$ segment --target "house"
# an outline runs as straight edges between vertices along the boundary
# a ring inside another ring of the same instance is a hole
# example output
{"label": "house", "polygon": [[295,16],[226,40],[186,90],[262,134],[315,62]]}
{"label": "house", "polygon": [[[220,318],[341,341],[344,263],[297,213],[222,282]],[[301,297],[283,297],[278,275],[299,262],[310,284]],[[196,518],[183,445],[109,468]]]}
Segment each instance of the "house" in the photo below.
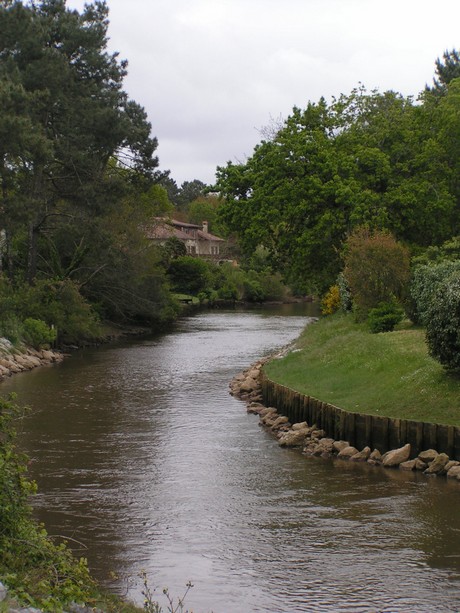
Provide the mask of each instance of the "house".
{"label": "house", "polygon": [[147,238],[160,245],[164,245],[169,238],[176,238],[184,243],[188,254],[193,256],[219,260],[220,255],[220,247],[226,241],[208,232],[208,222],[204,220],[202,225],[191,224],[172,219],[160,218],[156,218],[151,226],[146,228],[146,234]]}

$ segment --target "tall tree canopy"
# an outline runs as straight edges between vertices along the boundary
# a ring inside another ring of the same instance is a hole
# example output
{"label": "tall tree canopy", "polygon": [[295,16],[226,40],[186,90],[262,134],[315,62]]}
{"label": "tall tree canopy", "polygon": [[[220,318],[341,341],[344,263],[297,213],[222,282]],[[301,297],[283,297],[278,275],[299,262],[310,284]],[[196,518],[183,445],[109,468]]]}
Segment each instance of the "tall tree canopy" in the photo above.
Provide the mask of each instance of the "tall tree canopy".
{"label": "tall tree canopy", "polygon": [[151,128],[143,108],[130,99],[122,87],[127,64],[107,51],[108,8],[105,1],[86,5],[82,13],[67,9],[65,0],[43,0],[39,2],[1,2],[0,7],[0,99],[3,103],[0,121],[0,161],[2,226],[7,232],[9,250],[13,248],[14,235],[28,227],[28,242],[27,276],[31,281],[37,273],[38,242],[40,235],[50,230],[61,216],[96,215],[113,200],[117,183],[114,173],[107,174],[108,163],[115,158],[121,166],[129,167],[134,178],[154,179],[158,162],[154,154],[158,142],[150,134]]}
{"label": "tall tree canopy", "polygon": [[72,283],[75,291],[96,305],[101,315],[121,319],[154,319],[169,302],[160,255],[148,245],[141,229],[148,219],[171,208],[166,191],[158,183],[168,175],[158,171],[157,144],[143,108],[124,91],[123,82],[127,72],[127,62],[107,50],[108,6],[104,0],[87,4],[81,13],[67,8],[65,0],[44,0],[38,1],[0,0],[0,221],[2,236],[2,263],[11,281],[17,285],[25,280],[31,285],[50,280],[58,289]]}
{"label": "tall tree canopy", "polygon": [[228,230],[236,234],[243,250],[248,256],[259,244],[268,249],[272,262],[291,282],[304,291],[321,291],[331,284],[341,267],[340,255],[345,239],[355,227],[364,225],[372,229],[391,231],[397,239],[409,245],[421,247],[438,244],[460,231],[458,177],[458,150],[455,146],[459,113],[458,90],[460,79],[448,81],[442,101],[435,91],[426,90],[417,101],[392,91],[366,91],[362,86],[328,103],[323,99],[307,105],[305,111],[296,107],[275,133],[255,147],[254,151],[245,164],[228,164],[217,169],[216,189],[224,200],[219,210]]}

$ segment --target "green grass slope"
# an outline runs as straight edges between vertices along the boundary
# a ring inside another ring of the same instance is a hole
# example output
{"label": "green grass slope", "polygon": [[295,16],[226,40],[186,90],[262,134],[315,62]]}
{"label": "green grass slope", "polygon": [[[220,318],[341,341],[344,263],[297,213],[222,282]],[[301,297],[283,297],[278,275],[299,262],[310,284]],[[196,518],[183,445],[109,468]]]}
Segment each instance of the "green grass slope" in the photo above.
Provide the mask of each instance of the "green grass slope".
{"label": "green grass slope", "polygon": [[460,426],[460,375],[444,371],[442,366],[428,355],[423,330],[407,326],[388,333],[371,334],[365,325],[355,323],[352,316],[334,315],[307,326],[297,343],[297,349],[283,358],[272,360],[265,368],[267,375],[274,381],[300,392],[349,411],[405,419]]}

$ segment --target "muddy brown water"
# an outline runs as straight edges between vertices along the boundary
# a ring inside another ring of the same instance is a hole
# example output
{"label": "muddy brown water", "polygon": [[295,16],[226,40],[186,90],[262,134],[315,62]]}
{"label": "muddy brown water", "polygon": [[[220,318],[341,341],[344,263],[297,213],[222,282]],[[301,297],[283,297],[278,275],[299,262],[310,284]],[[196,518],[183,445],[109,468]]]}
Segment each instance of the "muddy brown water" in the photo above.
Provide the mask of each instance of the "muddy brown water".
{"label": "muddy brown water", "polygon": [[77,352],[60,364],[12,377],[0,386],[4,394],[14,390],[33,410],[22,426],[21,441],[31,458],[31,475],[38,482],[39,492],[34,503],[36,514],[52,535],[66,536],[78,554],[86,557],[95,576],[107,587],[142,604],[140,571],[145,568],[151,587],[158,586],[158,597],[164,606],[160,589],[167,585],[172,595],[180,595],[189,579],[194,585],[185,602],[196,613],[281,613],[337,611],[423,613],[460,611],[460,483],[403,472],[304,457],[298,452],[279,448],[273,438],[258,426],[258,418],[246,414],[245,405],[227,393],[231,377],[257,359],[296,338],[307,321],[308,313],[305,306],[246,312],[205,312],[180,322],[172,332],[157,337]]}

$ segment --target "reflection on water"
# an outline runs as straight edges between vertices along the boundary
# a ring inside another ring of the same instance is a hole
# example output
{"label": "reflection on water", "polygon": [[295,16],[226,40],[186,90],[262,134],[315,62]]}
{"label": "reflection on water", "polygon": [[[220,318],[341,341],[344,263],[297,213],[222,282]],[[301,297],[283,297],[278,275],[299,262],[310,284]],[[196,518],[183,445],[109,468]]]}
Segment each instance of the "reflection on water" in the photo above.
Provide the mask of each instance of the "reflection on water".
{"label": "reflection on water", "polygon": [[293,340],[306,323],[305,313],[208,312],[180,322],[173,333],[129,344],[79,352],[61,364],[17,376],[2,385],[4,393],[15,390],[35,411],[26,421],[22,439],[33,459],[31,470],[41,489],[36,502],[37,513],[53,534],[66,535],[83,544],[92,570],[102,582],[142,603],[138,573],[144,567],[155,586],[169,585],[172,594],[179,594],[190,578],[195,585],[186,602],[197,613],[343,611],[447,612],[460,610],[460,488],[458,484],[402,472],[303,457],[300,453],[278,448],[275,441],[258,426],[257,418],[246,414],[244,404],[228,395],[228,382],[234,374],[264,354]]}

